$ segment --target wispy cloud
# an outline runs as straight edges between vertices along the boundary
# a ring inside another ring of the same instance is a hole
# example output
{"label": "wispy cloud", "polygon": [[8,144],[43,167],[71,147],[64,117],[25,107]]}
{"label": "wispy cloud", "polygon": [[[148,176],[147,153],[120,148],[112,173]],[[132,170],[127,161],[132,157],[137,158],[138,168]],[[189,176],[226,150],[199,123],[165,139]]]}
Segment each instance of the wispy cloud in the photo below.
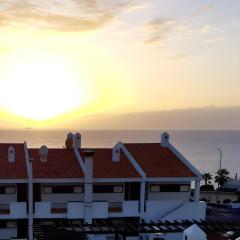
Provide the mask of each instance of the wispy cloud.
{"label": "wispy cloud", "polygon": [[147,37],[144,41],[145,44],[149,44],[158,43],[161,39],[165,37],[167,33],[168,33],[174,29],[175,29],[177,25],[175,21],[171,19],[163,18],[156,18],[158,19],[153,19],[145,23],[144,28],[145,31],[147,35]]}
{"label": "wispy cloud", "polygon": [[47,30],[68,31],[86,31],[101,28],[114,19],[123,11],[134,8],[135,0],[129,0],[108,1],[104,0],[63,0],[59,1],[55,0],[42,0],[41,2],[36,0],[24,0],[20,1],[8,0],[2,0],[0,4],[0,12],[1,16],[0,21],[0,27],[7,27],[12,26],[20,28],[23,27],[28,27]]}
{"label": "wispy cloud", "polygon": [[162,40],[167,39],[175,41],[175,40],[179,40],[184,39],[186,35],[192,33],[192,31],[191,27],[184,24],[178,22],[172,19],[164,18],[157,18],[149,21],[145,23],[144,28],[145,33],[146,37],[144,41],[142,41],[146,44],[156,44],[161,42]]}
{"label": "wispy cloud", "polygon": [[175,61],[182,61],[186,59],[188,57],[184,54],[181,53],[177,54],[176,55],[171,57],[170,60]]}
{"label": "wispy cloud", "polygon": [[200,31],[202,34],[206,34],[218,31],[218,28],[212,25],[208,24],[204,25],[200,30]]}

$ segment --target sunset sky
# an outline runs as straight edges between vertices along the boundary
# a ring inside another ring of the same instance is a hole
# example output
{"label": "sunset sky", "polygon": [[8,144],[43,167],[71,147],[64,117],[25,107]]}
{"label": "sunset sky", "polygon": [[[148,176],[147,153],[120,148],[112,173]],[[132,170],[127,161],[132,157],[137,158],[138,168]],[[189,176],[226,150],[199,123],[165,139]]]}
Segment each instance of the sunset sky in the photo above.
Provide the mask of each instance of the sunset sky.
{"label": "sunset sky", "polygon": [[57,126],[70,127],[66,124],[73,119],[91,115],[118,114],[133,112],[160,111],[165,110],[203,107],[211,105],[223,107],[240,106],[240,0],[218,0],[212,1],[196,0],[61,0],[0,0],[0,127],[52,127]]}

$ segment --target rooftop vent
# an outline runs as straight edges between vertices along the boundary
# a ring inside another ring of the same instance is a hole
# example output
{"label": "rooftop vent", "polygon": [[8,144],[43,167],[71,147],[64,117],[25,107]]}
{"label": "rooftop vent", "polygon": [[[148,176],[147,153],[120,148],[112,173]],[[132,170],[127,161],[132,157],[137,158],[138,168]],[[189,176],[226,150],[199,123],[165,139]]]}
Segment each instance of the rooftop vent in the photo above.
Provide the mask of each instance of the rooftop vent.
{"label": "rooftop vent", "polygon": [[120,150],[121,148],[119,143],[118,143],[113,147],[112,154],[112,161],[115,162],[119,162],[120,160]]}
{"label": "rooftop vent", "polygon": [[72,148],[73,148],[73,143],[74,137],[73,133],[69,132],[67,135],[67,138],[65,142],[65,146],[67,149]]}
{"label": "rooftop vent", "polygon": [[48,150],[47,146],[43,145],[39,150],[40,161],[43,162],[47,162]]}
{"label": "rooftop vent", "polygon": [[164,132],[161,136],[161,144],[163,147],[167,147],[169,143],[169,134],[166,132]]}
{"label": "rooftop vent", "polygon": [[10,146],[8,149],[8,162],[14,163],[15,161],[15,150],[13,146]]}
{"label": "rooftop vent", "polygon": [[74,137],[74,146],[75,148],[80,149],[81,147],[81,134],[78,132],[77,132]]}

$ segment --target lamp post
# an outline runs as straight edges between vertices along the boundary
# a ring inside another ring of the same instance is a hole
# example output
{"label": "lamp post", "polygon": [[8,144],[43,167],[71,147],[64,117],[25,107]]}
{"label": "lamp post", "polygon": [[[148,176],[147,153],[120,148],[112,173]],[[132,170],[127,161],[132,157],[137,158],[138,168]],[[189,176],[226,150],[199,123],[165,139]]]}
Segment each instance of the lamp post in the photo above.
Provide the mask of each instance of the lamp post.
{"label": "lamp post", "polygon": [[[219,168],[219,173],[221,173],[222,165],[222,152],[221,148],[217,148],[217,152],[218,150],[220,155]],[[219,174],[218,185],[216,193],[216,201],[218,204],[218,198],[219,184],[220,176]]]}

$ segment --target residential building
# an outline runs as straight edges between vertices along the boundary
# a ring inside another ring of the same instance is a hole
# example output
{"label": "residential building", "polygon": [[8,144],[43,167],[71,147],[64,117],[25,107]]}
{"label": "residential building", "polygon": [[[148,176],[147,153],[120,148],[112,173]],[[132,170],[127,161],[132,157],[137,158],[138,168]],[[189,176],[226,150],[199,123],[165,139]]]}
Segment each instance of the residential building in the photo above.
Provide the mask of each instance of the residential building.
{"label": "residential building", "polygon": [[[81,147],[81,135],[69,133],[66,140],[65,148],[48,148],[44,145],[38,149],[28,148],[26,143],[20,144],[0,144],[0,202],[0,216],[2,228],[0,230],[0,239],[9,239],[15,237],[27,237],[31,240],[33,239],[33,225],[40,223],[50,224],[59,220],[66,220],[90,224],[97,219],[104,219],[118,221],[133,219],[140,221],[145,221],[193,219],[197,220],[205,219],[206,206],[205,202],[199,202],[199,191],[201,174],[169,141],[168,133],[163,133],[159,143],[125,143],[119,142],[112,148],[104,148],[90,149]],[[190,195],[191,186],[193,182],[195,186],[194,197]],[[100,239],[92,235],[92,239]]]}

